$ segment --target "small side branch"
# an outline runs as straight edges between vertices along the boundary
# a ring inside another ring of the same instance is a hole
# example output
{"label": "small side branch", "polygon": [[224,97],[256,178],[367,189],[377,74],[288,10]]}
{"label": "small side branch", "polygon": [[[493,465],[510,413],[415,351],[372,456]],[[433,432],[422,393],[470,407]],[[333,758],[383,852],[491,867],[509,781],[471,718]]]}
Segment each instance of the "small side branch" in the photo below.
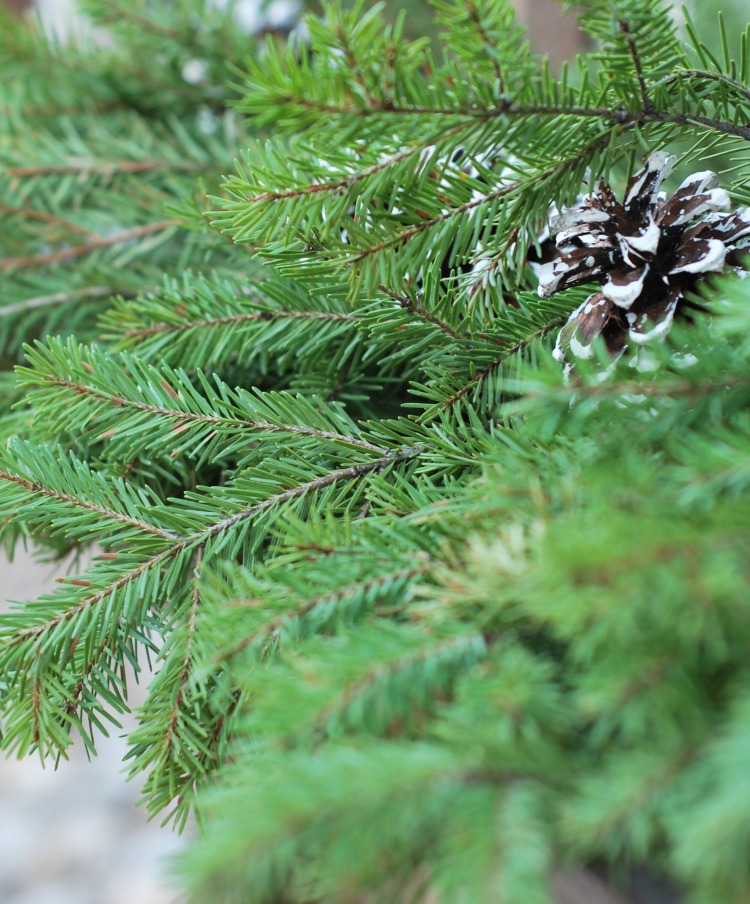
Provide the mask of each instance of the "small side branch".
{"label": "small side branch", "polygon": [[619,30],[624,34],[627,41],[635,72],[638,80],[642,103],[644,112],[649,113],[655,112],[648,94],[646,83],[638,50],[637,43],[626,19],[619,22]]}
{"label": "small side branch", "polygon": [[533,341],[546,335],[564,324],[566,318],[557,318],[534,333],[513,345],[486,367],[480,371],[459,390],[450,397],[442,402],[440,407],[444,409],[452,407],[486,379],[498,370],[506,360],[524,349]]}
{"label": "small side branch", "polygon": [[346,322],[355,323],[360,320],[357,316],[343,313],[310,311],[271,310],[231,315],[225,317],[194,321],[184,321],[177,323],[160,323],[150,327],[145,327],[126,331],[122,337],[126,339],[142,339],[165,333],[178,333],[193,329],[206,329],[237,325],[246,323],[281,320],[316,320],[332,322]]}
{"label": "small side branch", "polygon": [[120,231],[105,237],[99,237],[84,244],[62,249],[58,251],[44,254],[23,257],[7,258],[0,261],[0,272],[17,269],[27,269],[70,261],[102,249],[131,241],[160,232],[180,224],[176,219],[168,219],[134,228]]}
{"label": "small side branch", "polygon": [[414,313],[426,321],[434,325],[448,336],[455,340],[463,342],[469,339],[455,330],[447,323],[427,310],[415,300],[405,295],[401,294],[381,283],[378,287],[382,292],[395,301],[397,301],[403,309]]}
{"label": "small side branch", "polygon": [[371,462],[340,469],[291,488],[268,498],[210,526],[204,530],[185,539],[185,546],[191,541],[206,542],[241,523],[272,508],[317,492],[344,480],[354,480],[382,470],[391,464],[413,458],[423,451],[423,446],[414,446],[397,450]]}
{"label": "small side branch", "polygon": [[50,488],[4,471],[0,471],[0,481],[5,481],[25,489],[31,493],[55,500],[94,513],[99,514],[113,521],[135,527],[141,531],[166,540],[173,540],[177,538],[173,532],[164,530],[144,521],[81,499],[71,495],[56,491]]}
{"label": "small side branch", "polygon": [[125,292],[121,289],[105,286],[93,286],[74,291],[55,293],[48,295],[34,297],[0,307],[0,318],[10,315],[59,304],[65,304],[69,302],[108,298],[116,294],[127,297],[133,297],[133,293]]}
{"label": "small side branch", "polygon": [[[345,190],[423,151],[425,146],[420,143],[406,149],[361,171],[346,176],[340,179],[323,182],[317,182],[276,192],[269,191],[250,198],[253,203],[284,200],[316,194],[327,193],[334,193]],[[445,132],[446,136],[458,131],[457,127]]]}
{"label": "small side branch", "polygon": [[[29,208],[5,205],[0,205],[0,214],[4,215],[21,217],[28,220],[32,220],[52,225],[60,228],[65,232],[78,233],[90,239],[97,238],[96,233],[71,221],[50,213]],[[10,169],[6,171],[9,175],[13,175],[13,170]]]}
{"label": "small side branch", "polygon": [[[77,395],[104,402],[118,409],[126,409],[176,421],[178,431],[182,432],[189,424],[200,424],[211,427],[244,430],[248,429],[313,437],[325,441],[337,442],[365,449],[380,455],[387,454],[387,449],[359,438],[303,425],[289,424],[280,424],[254,419],[233,418],[157,406],[105,392],[96,388],[60,378],[53,375],[43,376],[44,382],[70,391]],[[175,392],[162,381],[162,386],[173,396]]]}
{"label": "small side branch", "polygon": [[308,615],[317,609],[338,602],[344,602],[360,593],[369,598],[380,587],[387,588],[399,581],[408,581],[427,572],[427,565],[420,565],[372,578],[366,582],[337,590],[306,600],[303,605],[270,620],[250,634],[239,639],[233,646],[217,655],[213,660],[215,664],[228,660],[261,641],[278,635],[285,625]]}
{"label": "small side branch", "polygon": [[6,170],[7,176],[14,177],[27,178],[50,175],[100,175],[106,177],[117,175],[141,174],[161,169],[167,169],[185,171],[192,171],[206,168],[197,162],[180,160],[174,161],[160,159],[158,160],[130,161],[120,161],[101,163],[83,161],[76,163],[22,167],[11,167]]}
{"label": "small side branch", "polygon": [[180,709],[190,676],[192,653],[195,638],[197,617],[201,601],[200,587],[201,571],[204,553],[204,543],[197,548],[194,559],[193,582],[187,628],[187,635],[183,663],[175,696],[173,707],[170,714],[168,726],[165,736],[164,747],[165,752],[171,748],[175,734],[178,730],[179,716]]}
{"label": "small side branch", "polygon": [[504,77],[497,56],[493,51],[495,49],[488,33],[481,19],[480,13],[474,0],[468,0],[467,5],[467,11],[470,18],[477,30],[485,46],[492,63],[498,83],[498,94],[505,94],[505,86]]}

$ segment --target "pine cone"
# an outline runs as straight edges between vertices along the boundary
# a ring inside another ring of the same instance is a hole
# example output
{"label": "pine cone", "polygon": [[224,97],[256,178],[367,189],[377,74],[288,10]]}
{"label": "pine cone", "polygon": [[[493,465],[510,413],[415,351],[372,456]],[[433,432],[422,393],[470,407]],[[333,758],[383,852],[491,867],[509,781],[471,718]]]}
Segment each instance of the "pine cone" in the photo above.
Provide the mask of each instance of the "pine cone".
{"label": "pine cone", "polygon": [[727,264],[744,273],[740,265],[741,251],[750,247],[750,207],[726,214],[731,202],[726,191],[718,187],[718,176],[708,171],[693,174],[684,181],[668,201],[659,188],[675,159],[659,151],[651,156],[644,167],[629,182],[623,204],[617,201],[610,187],[600,182],[592,193],[549,224],[557,249],[554,259],[539,268],[539,294],[545,298],[569,287],[596,281],[602,287],[575,310],[559,334],[553,355],[570,369],[569,357],[588,358],[593,354],[592,342],[600,335],[610,353],[616,357],[626,349],[629,340],[641,345],[667,332],[676,314],[692,306],[684,298],[707,273],[722,271]]}

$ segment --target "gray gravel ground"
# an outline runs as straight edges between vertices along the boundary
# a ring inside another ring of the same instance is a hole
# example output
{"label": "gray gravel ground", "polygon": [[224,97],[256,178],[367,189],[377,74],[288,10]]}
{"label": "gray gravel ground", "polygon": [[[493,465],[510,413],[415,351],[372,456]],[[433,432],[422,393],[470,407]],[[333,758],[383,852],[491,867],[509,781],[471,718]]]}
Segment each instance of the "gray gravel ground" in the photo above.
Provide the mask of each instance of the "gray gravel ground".
{"label": "gray gravel ground", "polygon": [[[72,749],[70,761],[61,763],[57,770],[32,758],[21,761],[0,759],[0,903],[5,904],[178,904],[181,896],[169,885],[169,857],[181,850],[185,842],[168,828],[162,829],[156,821],[148,823],[142,809],[136,809],[139,788],[122,774],[122,758],[127,746],[123,738],[114,735],[97,744],[98,756],[89,763],[80,745]],[[20,556],[12,565],[0,558],[0,608],[6,599],[20,600],[32,598],[48,587],[54,575],[49,565],[38,565],[27,556]]]}

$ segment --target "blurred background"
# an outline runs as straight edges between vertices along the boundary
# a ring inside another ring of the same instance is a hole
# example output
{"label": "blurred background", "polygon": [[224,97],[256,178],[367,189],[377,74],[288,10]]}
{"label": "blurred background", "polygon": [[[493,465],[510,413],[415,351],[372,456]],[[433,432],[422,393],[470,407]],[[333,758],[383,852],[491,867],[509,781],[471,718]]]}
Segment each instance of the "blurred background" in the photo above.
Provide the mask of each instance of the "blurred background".
{"label": "blurred background", "polygon": [[[0,903],[12,904],[179,904],[179,895],[169,886],[168,859],[185,844],[170,830],[146,821],[144,813],[135,807],[140,789],[124,779],[121,762],[127,746],[119,733],[99,745],[99,756],[90,763],[81,748],[73,748],[71,759],[56,770],[33,760],[0,760]],[[514,0],[521,19],[528,28],[537,49],[548,54],[554,67],[586,47],[572,15],[563,16],[560,5],[552,0]],[[10,601],[27,601],[52,588],[55,580],[68,566],[39,563],[30,552],[20,551],[12,564],[0,557],[0,609]],[[86,34],[91,31],[75,12],[75,0],[0,0],[12,13],[30,17],[63,42],[70,34]],[[556,889],[556,904],[629,904],[589,872],[561,878]],[[691,9],[700,31],[718,47],[716,13],[720,7],[727,20],[730,34],[743,30],[747,16],[744,0],[692,0]],[[301,5],[295,0],[276,0],[264,10],[262,0],[238,0],[237,8],[244,21],[257,23],[256,31],[263,27],[264,17],[292,14]],[[418,34],[428,27],[429,13],[425,0],[389,1],[386,5],[394,10],[404,7],[409,15],[408,32]],[[629,899],[631,903],[672,900],[667,891],[650,889]],[[138,687],[131,703],[139,705]],[[95,33],[95,40],[106,40],[106,35]],[[123,733],[131,727],[125,722]]]}

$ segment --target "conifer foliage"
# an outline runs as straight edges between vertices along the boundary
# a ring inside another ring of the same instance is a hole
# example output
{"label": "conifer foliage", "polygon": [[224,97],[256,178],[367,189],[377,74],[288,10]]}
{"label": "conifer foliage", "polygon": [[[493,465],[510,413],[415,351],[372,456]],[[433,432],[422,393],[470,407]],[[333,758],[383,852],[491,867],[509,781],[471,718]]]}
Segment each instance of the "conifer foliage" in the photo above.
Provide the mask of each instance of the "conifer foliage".
{"label": "conifer foliage", "polygon": [[[684,317],[637,354],[623,334],[615,362],[599,336],[566,382],[553,353],[556,336],[588,294],[577,285],[540,298],[536,273],[554,266],[546,227],[556,211],[594,209],[605,188],[619,197],[646,161],[678,155],[669,194],[695,170],[717,170],[725,222],[746,223],[750,192],[750,32],[715,58],[687,23],[687,43],[662,0],[582,0],[581,23],[595,48],[558,78],[531,51],[507,0],[432,0],[443,43],[409,39],[378,7],[327,8],[290,37],[244,35],[231,7],[198,1],[86,0],[86,10],[115,35],[103,50],[57,46],[9,21],[0,33],[3,114],[0,337],[3,357],[0,471],[0,539],[7,551],[28,540],[57,554],[95,546],[93,565],[0,621],[0,723],[5,751],[60,760],[76,736],[92,751],[128,706],[128,678],[150,660],[157,669],[130,740],[129,768],[144,777],[147,810],[181,827],[192,812],[201,827],[179,871],[195,902],[407,902],[543,904],[559,871],[595,861],[619,870],[634,863],[667,874],[695,904],[741,904],[750,893],[750,683],[746,663],[750,634],[750,282],[714,266],[692,271]],[[732,269],[745,261],[737,232]],[[647,262],[665,271],[652,241]]]}

